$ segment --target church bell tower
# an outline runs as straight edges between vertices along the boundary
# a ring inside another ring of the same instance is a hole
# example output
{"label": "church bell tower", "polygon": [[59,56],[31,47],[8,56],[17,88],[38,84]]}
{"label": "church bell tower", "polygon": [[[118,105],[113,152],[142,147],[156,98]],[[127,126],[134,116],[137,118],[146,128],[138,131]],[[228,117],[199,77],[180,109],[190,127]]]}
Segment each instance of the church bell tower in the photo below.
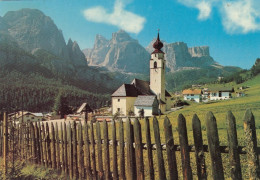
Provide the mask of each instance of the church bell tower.
{"label": "church bell tower", "polygon": [[150,66],[150,89],[156,94],[160,104],[160,108],[162,112],[165,111],[165,87],[165,64],[166,62],[164,58],[164,52],[160,49],[163,47],[163,43],[160,41],[159,32],[158,33],[157,39],[153,45],[153,46],[155,50],[151,53]]}

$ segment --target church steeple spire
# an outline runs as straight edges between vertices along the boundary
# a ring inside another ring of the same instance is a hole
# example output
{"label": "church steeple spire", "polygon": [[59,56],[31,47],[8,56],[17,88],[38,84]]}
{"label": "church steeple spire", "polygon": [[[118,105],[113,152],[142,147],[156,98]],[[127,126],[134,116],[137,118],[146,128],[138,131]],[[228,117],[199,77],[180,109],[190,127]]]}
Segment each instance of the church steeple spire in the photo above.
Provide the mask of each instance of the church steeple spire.
{"label": "church steeple spire", "polygon": [[160,41],[159,30],[158,31],[157,39],[154,43],[153,46],[155,50],[151,53],[153,54],[156,53],[163,53],[165,52],[161,51],[162,46],[163,48],[163,43]]}

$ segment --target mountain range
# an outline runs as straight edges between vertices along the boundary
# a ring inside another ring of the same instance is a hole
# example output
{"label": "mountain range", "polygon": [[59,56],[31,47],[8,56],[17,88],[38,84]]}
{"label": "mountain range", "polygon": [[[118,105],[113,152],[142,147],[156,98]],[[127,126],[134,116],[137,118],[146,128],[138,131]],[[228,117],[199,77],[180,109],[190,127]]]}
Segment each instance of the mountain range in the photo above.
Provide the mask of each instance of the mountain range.
{"label": "mountain range", "polygon": [[[68,86],[77,90],[78,94],[75,98],[75,103],[77,98],[83,99],[82,90],[88,92],[92,93],[94,99],[101,101],[100,97],[104,94],[110,94],[122,83],[128,83],[131,79],[136,78],[147,80],[149,79],[149,62],[152,49],[153,40],[146,48],[124,31],[120,30],[112,34],[112,38],[108,40],[101,35],[96,35],[95,43],[92,49],[85,49],[82,51],[77,42],[70,39],[66,43],[61,30],[56,26],[52,19],[39,10],[35,9],[23,9],[16,11],[10,11],[0,18],[0,72],[1,86],[5,91],[9,98],[7,83],[12,83],[13,88],[18,84],[33,83],[35,89],[39,81],[44,82],[44,86],[54,88],[53,84],[63,84],[64,88]],[[224,67],[219,64],[211,57],[207,46],[189,48],[186,43],[181,42],[171,43],[164,42],[164,50],[167,64],[167,71],[166,76],[167,82],[167,86],[170,91],[181,89],[184,85],[189,84],[216,80],[217,76],[224,76],[242,69],[235,67]],[[0,102],[0,106],[4,106],[9,102],[8,98],[3,98],[6,102]],[[58,93],[56,86],[52,96],[53,100]],[[108,101],[109,97],[102,97],[102,101]]]}

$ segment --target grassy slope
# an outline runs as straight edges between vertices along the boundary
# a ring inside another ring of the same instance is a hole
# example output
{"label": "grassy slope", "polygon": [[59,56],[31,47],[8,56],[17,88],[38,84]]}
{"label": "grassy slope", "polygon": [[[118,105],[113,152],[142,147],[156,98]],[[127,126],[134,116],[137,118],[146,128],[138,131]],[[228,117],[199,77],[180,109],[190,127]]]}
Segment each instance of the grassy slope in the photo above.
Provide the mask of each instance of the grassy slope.
{"label": "grassy slope", "polygon": [[[225,85],[227,86],[234,85],[235,89],[241,86],[251,86],[246,91],[247,96],[238,98],[234,98],[229,100],[215,102],[210,104],[199,103],[194,103],[190,106],[176,112],[173,112],[167,115],[169,118],[173,126],[173,131],[175,144],[179,144],[179,139],[177,129],[177,116],[181,113],[185,116],[187,124],[187,128],[189,144],[194,144],[193,139],[192,124],[192,120],[193,114],[197,114],[201,121],[203,137],[204,144],[208,144],[207,142],[205,120],[205,115],[208,111],[212,111],[216,118],[217,122],[219,137],[221,145],[227,145],[226,117],[227,111],[231,110],[236,118],[237,126],[237,130],[239,145],[244,145],[244,141],[243,120],[244,114],[247,108],[251,109],[255,117],[257,131],[258,147],[260,144],[260,79],[260,74],[258,76],[242,84],[237,85],[230,83]],[[225,178],[229,180],[230,169],[228,161],[228,154],[222,154],[222,158],[225,171]],[[243,176],[246,180],[248,176],[246,156],[241,154],[241,160]],[[163,120],[165,116],[160,116],[159,121],[160,131],[162,143],[165,143]],[[194,177],[196,180],[196,167],[194,153],[190,153],[191,159],[191,164]],[[206,153],[206,164],[207,168],[208,176],[211,180],[210,161],[209,155],[210,154]],[[179,152],[177,152],[177,161],[179,172],[179,176],[182,176],[181,165],[181,158]],[[151,126],[151,134],[153,143],[154,143],[153,126],[150,120]],[[157,166],[156,154],[154,153],[155,170]],[[164,153],[166,165],[166,170],[167,168],[166,155]],[[145,132],[143,128],[142,134],[145,138]],[[157,169],[155,174],[158,175]],[[143,138],[144,143],[146,140]],[[144,123],[142,120],[142,126]],[[147,158],[144,159],[147,161]],[[147,168],[146,171],[147,174]]]}

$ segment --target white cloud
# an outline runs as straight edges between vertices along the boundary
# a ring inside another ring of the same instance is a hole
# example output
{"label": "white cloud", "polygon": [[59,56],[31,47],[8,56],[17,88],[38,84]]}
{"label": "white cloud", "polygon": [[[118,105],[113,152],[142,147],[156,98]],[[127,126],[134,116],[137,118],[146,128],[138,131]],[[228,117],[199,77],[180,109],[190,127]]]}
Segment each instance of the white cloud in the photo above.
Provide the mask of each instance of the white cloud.
{"label": "white cloud", "polygon": [[228,32],[235,33],[239,32],[243,33],[247,33],[253,31],[260,30],[260,24],[259,20],[260,16],[259,11],[260,9],[255,9],[258,7],[253,6],[254,2],[251,0],[240,0],[238,1],[231,2],[224,6],[224,7],[222,15],[223,20],[223,24],[225,28]]}
{"label": "white cloud", "polygon": [[197,8],[198,8],[200,12],[198,18],[198,19],[202,20],[206,19],[210,16],[211,12],[211,4],[208,2],[203,1],[197,4]]}
{"label": "white cloud", "polygon": [[178,1],[186,6],[198,9],[199,11],[198,20],[206,20],[210,17],[213,8],[217,9],[220,14],[222,18],[222,23],[226,31],[231,34],[234,33],[247,33],[256,31],[260,30],[260,0],[202,0],[204,1],[198,0],[180,0]]}
{"label": "white cloud", "polygon": [[124,9],[126,5],[127,4],[131,2],[130,0],[116,0],[114,6],[113,12],[109,13],[104,7],[99,6],[91,8],[85,10],[84,13],[85,18],[89,21],[101,23],[104,23],[113,25],[125,30],[125,31],[138,34],[143,28],[146,20],[145,18],[128,11]]}

